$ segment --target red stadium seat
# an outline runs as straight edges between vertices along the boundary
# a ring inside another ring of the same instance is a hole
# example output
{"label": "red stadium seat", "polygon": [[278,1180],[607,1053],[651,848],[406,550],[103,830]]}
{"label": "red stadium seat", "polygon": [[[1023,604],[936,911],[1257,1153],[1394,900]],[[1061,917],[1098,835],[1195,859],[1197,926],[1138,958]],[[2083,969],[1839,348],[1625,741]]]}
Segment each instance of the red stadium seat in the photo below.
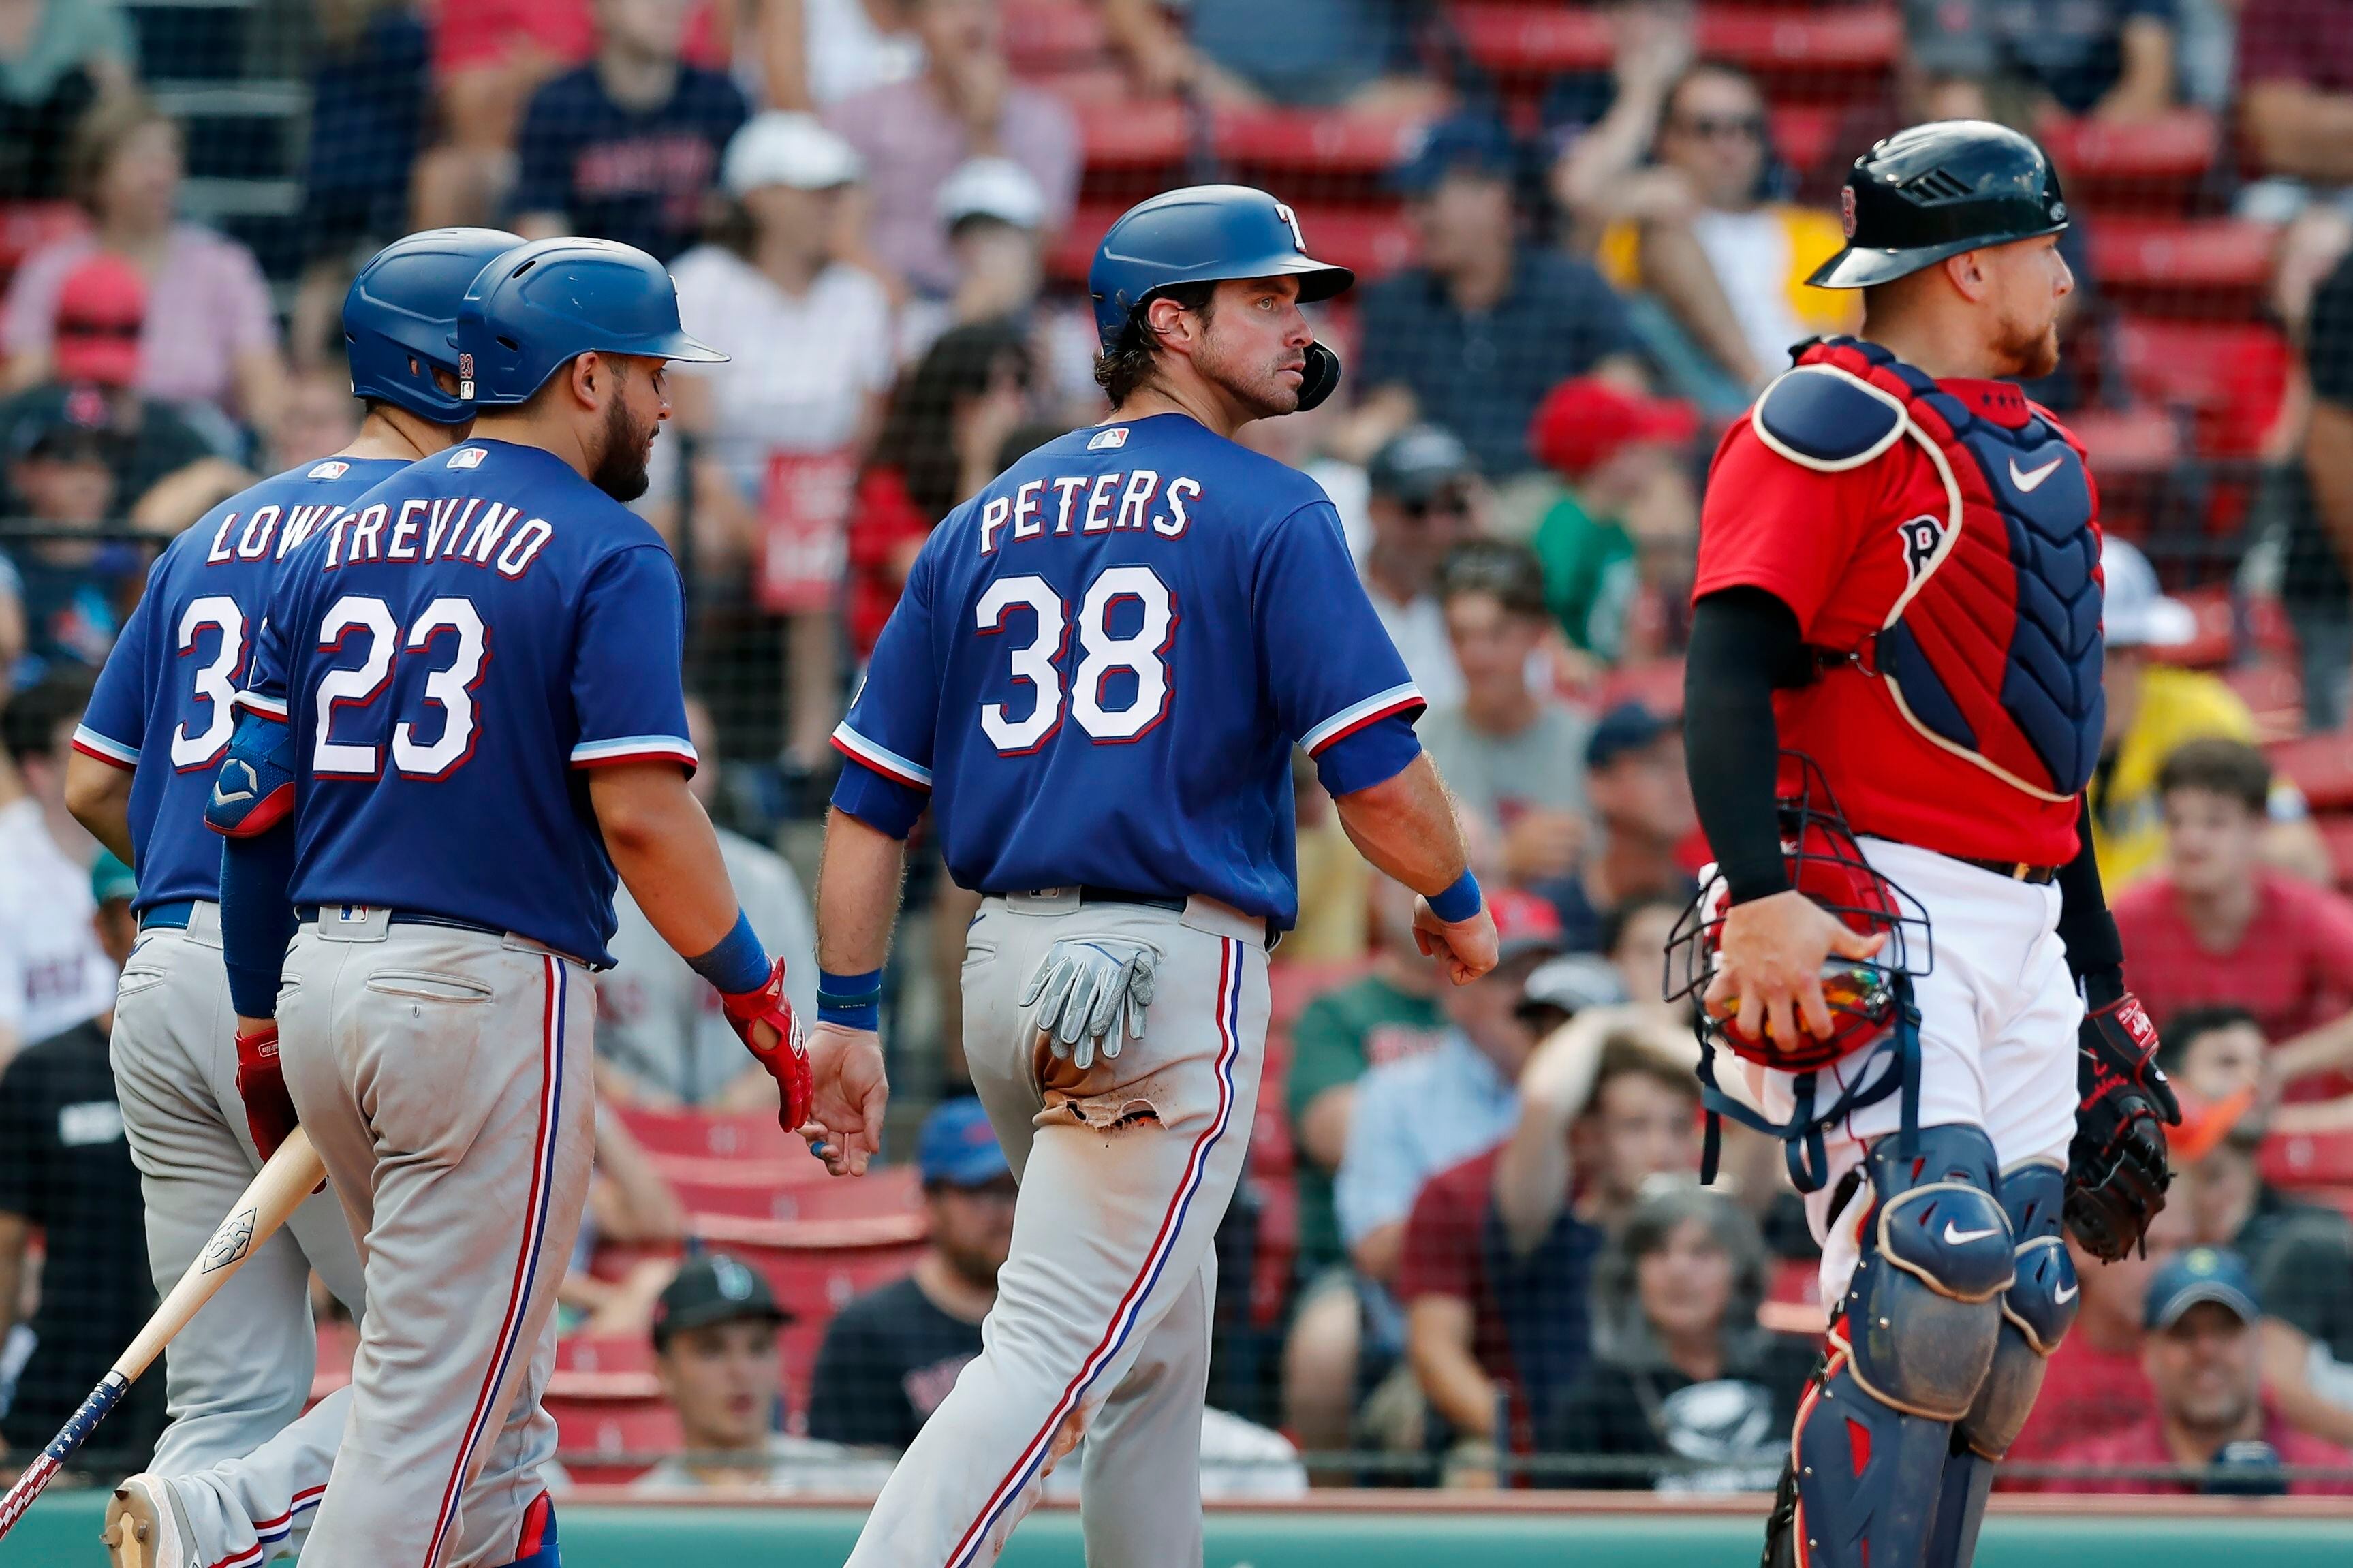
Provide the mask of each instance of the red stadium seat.
{"label": "red stadium seat", "polygon": [[2086,118],[2052,117],[2040,125],[2037,136],[2054,162],[2071,204],[2086,207],[2178,214],[2192,190],[2214,164],[2221,146],[2221,132],[2212,115],[2204,110],[2182,109],[2153,119],[2115,123]]}
{"label": "red stadium seat", "polygon": [[1213,119],[1214,147],[1219,156],[1245,170],[1332,175],[1383,176],[1409,154],[1428,117],[1381,111],[1315,110],[1269,108],[1220,110]]}
{"label": "red stadium seat", "polygon": [[352,1382],[352,1369],[357,1344],[357,1329],[353,1323],[339,1321],[319,1324],[316,1330],[316,1358],[313,1381],[306,1405],[312,1405]]}
{"label": "red stadium seat", "polygon": [[580,1400],[550,1396],[544,1405],[557,1424],[559,1458],[575,1482],[586,1484],[618,1484],[636,1478],[662,1455],[677,1452],[684,1441],[675,1411],[659,1400]]}
{"label": "red stadium seat", "polygon": [[1018,75],[1029,77],[1084,65],[1108,54],[1109,39],[1099,7],[1081,0],[1018,0],[1003,7],[1003,40],[1007,57]]}
{"label": "red stadium seat", "polygon": [[2327,1133],[2274,1135],[2264,1140],[2258,1155],[2263,1178],[2280,1187],[2353,1186],[2353,1131]]}
{"label": "red stadium seat", "polygon": [[2112,218],[2101,220],[2087,228],[2093,264],[2101,288],[2131,307],[2172,315],[2242,318],[2252,314],[2268,283],[2277,230],[2269,226],[2226,219],[2197,221]]}
{"label": "red stadium seat", "polygon": [[[1772,80],[1778,96],[1818,100],[1851,96],[1856,85],[1888,71],[1901,52],[1902,25],[1894,7],[1867,5],[1815,9],[1710,7],[1700,16],[1699,47],[1706,55],[1727,58]],[[1457,32],[1475,62],[1502,76],[1525,78],[1609,70],[1612,52],[1607,22],[1598,8],[1535,7],[1499,0],[1462,0],[1451,8]]]}
{"label": "red stadium seat", "polygon": [[1679,658],[1651,660],[1608,670],[1595,685],[1592,704],[1600,712],[1627,702],[1638,702],[1662,715],[1680,715],[1683,706],[1684,660]]}
{"label": "red stadium seat", "polygon": [[1841,129],[1841,110],[1835,106],[1813,104],[1780,104],[1772,106],[1768,112],[1773,150],[1784,164],[1800,172],[1816,168],[1828,159],[1831,142]]}
{"label": "red stadium seat", "polygon": [[731,1248],[743,1261],[759,1268],[768,1278],[781,1304],[796,1316],[781,1333],[779,1346],[788,1388],[797,1405],[805,1405],[808,1382],[827,1325],[848,1301],[907,1276],[923,1252],[922,1244],[806,1252]]}
{"label": "red stadium seat", "polygon": [[651,1369],[652,1352],[649,1341],[642,1335],[594,1335],[580,1333],[558,1339],[554,1369],[560,1373],[601,1373],[648,1372]]}
{"label": "red stadium seat", "polygon": [[2231,589],[2226,585],[2210,585],[2180,591],[2173,596],[2194,611],[2198,626],[2189,642],[2166,649],[2165,662],[2194,668],[2205,668],[2227,664],[2236,654],[2236,614]]}
{"label": "red stadium seat", "polygon": [[[2254,717],[2261,738],[2267,740],[2287,739],[2302,731],[2303,705],[2300,671],[2293,662],[2274,657],[2261,657],[2221,672],[2223,680],[2245,702]],[[2340,862],[2340,870],[2353,870],[2353,866]]]}
{"label": "red stadium seat", "polygon": [[2268,748],[2274,768],[2298,786],[2316,813],[2353,809],[2353,737],[2343,733],[2323,733],[2293,740]]}
{"label": "red stadium seat", "polygon": [[[1279,1173],[1261,1169],[1252,1173],[1260,1201],[1259,1222],[1250,1285],[1250,1318],[1254,1327],[1271,1331],[1279,1325],[1288,1306],[1299,1248],[1300,1231],[1295,1173],[1286,1170]],[[1251,1156],[1255,1166],[1258,1152],[1254,1144]]]}
{"label": "red stadium seat", "polygon": [[926,1231],[918,1173],[911,1164],[871,1168],[865,1176],[780,1187],[735,1184],[677,1184],[678,1195],[695,1234],[713,1242],[798,1247],[852,1247],[920,1239]]}
{"label": "red stadium seat", "polygon": [[2104,502],[2112,481],[2120,474],[2160,475],[2170,469],[2179,455],[2178,435],[2174,423],[2161,409],[2145,407],[2122,410],[2095,410],[2064,416],[2064,424],[2085,446],[2100,485]]}
{"label": "red stadium seat", "polygon": [[795,1156],[803,1164],[815,1165],[801,1141],[780,1129],[772,1111],[724,1112],[696,1110],[658,1110],[617,1103],[612,1107],[627,1130],[649,1154],[725,1160],[783,1159]]}
{"label": "red stadium seat", "polygon": [[1070,105],[1080,124],[1085,165],[1091,170],[1169,170],[1183,163],[1190,136],[1185,106],[1176,100],[1108,99],[1103,100],[1073,102]]}
{"label": "red stadium seat", "polygon": [[2193,417],[2200,450],[2218,456],[2248,456],[2256,451],[2279,412],[2288,376],[2288,347],[2273,328],[2252,322],[2202,322],[2126,317],[2113,324],[2111,342],[2135,400],[2156,407],[2182,409]]}

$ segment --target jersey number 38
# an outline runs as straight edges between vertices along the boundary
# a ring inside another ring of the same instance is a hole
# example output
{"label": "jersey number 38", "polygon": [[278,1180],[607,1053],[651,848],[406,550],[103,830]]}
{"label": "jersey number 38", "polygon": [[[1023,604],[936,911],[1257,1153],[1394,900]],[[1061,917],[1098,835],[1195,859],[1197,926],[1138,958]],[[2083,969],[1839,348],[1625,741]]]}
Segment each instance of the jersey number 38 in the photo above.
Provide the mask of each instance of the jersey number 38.
{"label": "jersey number 38", "polygon": [[[985,637],[1003,634],[1011,613],[1026,608],[1035,619],[1032,639],[1009,649],[1011,676],[1034,689],[1035,700],[1026,715],[1014,718],[1003,702],[986,702],[979,707],[981,730],[1001,755],[1036,752],[1059,731],[1066,707],[1082,730],[1096,743],[1123,743],[1137,740],[1165,719],[1172,695],[1166,656],[1178,619],[1172,592],[1148,566],[1122,565],[1106,568],[1089,584],[1077,611],[1076,628],[1080,657],[1066,687],[1062,668],[1072,625],[1068,605],[1045,579],[1030,574],[992,581],[976,604],[976,630]],[[1123,670],[1134,674],[1134,694],[1118,709],[1105,706],[1107,682]],[[1141,607],[1140,625],[1129,634],[1114,635],[1110,628],[1113,616],[1131,601]]]}

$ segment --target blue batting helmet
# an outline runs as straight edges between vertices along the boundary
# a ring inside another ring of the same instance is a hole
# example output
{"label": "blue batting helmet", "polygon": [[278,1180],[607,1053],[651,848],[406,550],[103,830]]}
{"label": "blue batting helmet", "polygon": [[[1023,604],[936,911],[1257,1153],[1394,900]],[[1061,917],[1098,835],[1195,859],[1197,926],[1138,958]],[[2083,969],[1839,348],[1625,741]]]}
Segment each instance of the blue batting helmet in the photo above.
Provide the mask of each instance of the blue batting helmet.
{"label": "blue batting helmet", "polygon": [[447,227],[420,232],[386,246],[362,268],[348,290],[342,313],[353,395],[386,402],[435,423],[456,424],[470,418],[472,410],[463,400],[435,384],[436,368],[456,376],[459,367],[452,342],[459,302],[480,269],[498,256],[524,243],[520,235],[491,228]]}
{"label": "blue batting helmet", "polygon": [[[1303,304],[1330,299],[1354,285],[1352,270],[1310,258],[1293,210],[1264,191],[1234,184],[1191,186],[1164,194],[1132,207],[1111,226],[1097,248],[1087,278],[1101,342],[1106,352],[1116,349],[1129,323],[1157,292],[1189,283],[1279,276],[1297,277]],[[1339,380],[1339,362],[1327,347],[1313,345],[1298,406],[1310,409],[1328,395]]]}
{"label": "blue batting helmet", "polygon": [[459,307],[457,339],[461,395],[477,407],[515,405],[528,401],[555,371],[581,353],[594,352],[705,363],[723,363],[729,357],[682,331],[674,283],[658,259],[633,247],[602,239],[565,237],[535,242],[503,254],[480,271]]}

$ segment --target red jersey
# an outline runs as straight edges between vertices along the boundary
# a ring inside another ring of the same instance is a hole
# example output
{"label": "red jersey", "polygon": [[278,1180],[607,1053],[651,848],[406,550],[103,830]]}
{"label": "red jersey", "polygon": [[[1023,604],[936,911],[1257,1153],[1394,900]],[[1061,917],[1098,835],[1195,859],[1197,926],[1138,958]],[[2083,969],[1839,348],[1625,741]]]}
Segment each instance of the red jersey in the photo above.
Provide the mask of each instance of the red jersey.
{"label": "red jersey", "polygon": [[1775,695],[1780,744],[1815,759],[1855,831],[1966,858],[2062,865],[2075,854],[2079,795],[2097,753],[2101,727],[2097,503],[2079,442],[2009,383],[1930,379],[1870,345],[1840,339],[1811,349],[1721,441],[1706,487],[1694,598],[1744,584],[1763,589],[1788,605],[1824,670],[1820,679]]}
{"label": "red jersey", "polygon": [[[2151,1415],[2154,1397],[2143,1369],[2139,1345],[2122,1352],[2102,1351],[2079,1333],[2067,1336],[2046,1361],[2043,1380],[2031,1413],[2006,1457],[2010,1461],[2050,1460],[2070,1445],[2127,1426]],[[2029,1489],[2042,1483],[2021,1483]]]}
{"label": "red jersey", "polygon": [[[2153,1411],[2130,1427],[2071,1443],[2053,1457],[2053,1464],[2126,1467],[2171,1466],[2179,1462],[2166,1440],[2158,1415]],[[2263,1437],[2275,1451],[2284,1466],[2353,1468],[2353,1453],[2291,1427],[2265,1404]],[[2200,1489],[2187,1482],[2143,1479],[2050,1479],[2042,1484],[2046,1490],[2079,1493],[2191,1495]],[[2284,1487],[2291,1496],[2353,1496],[2353,1481],[2295,1480]]]}
{"label": "red jersey", "polygon": [[2132,969],[2137,994],[2162,1029],[2185,1008],[2225,1005],[2243,1007],[2252,1014],[2267,1040],[2276,1044],[2341,1016],[2353,1005],[2353,903],[2341,895],[2268,868],[2258,868],[2254,913],[2234,948],[2216,952],[2201,945],[2179,911],[2179,897],[2168,876],[2158,875],[2124,890],[2114,905],[2115,920]]}

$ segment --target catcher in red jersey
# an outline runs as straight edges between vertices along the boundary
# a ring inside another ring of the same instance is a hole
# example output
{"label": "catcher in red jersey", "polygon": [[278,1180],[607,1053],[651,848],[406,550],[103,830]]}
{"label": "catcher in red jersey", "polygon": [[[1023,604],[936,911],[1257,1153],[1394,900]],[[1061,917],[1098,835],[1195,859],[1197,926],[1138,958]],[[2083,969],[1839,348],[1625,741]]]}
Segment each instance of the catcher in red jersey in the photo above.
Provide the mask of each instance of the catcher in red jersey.
{"label": "catcher in red jersey", "polygon": [[1806,343],[1716,452],[1704,512],[1686,695],[1690,778],[1717,868],[1691,921],[1692,982],[1708,1017],[1710,1109],[1781,1135],[1824,1253],[1820,1288],[1833,1317],[1826,1362],[1802,1406],[1767,1542],[1767,1568],[1957,1568],[1971,1560],[1992,1472],[2031,1406],[2047,1357],[2073,1321],[2078,1289],[2062,1223],[2096,1256],[2122,1257],[2164,1202],[2166,1123],[2179,1120],[2099,886],[2083,794],[2097,757],[2104,719],[2097,498],[2080,442],[2012,382],[2056,368],[2056,319],[2074,281],[2056,246],[2067,215],[2054,172],[2031,141],[1991,123],[1948,121],[1890,136],[1856,162],[1844,191],[1849,246],[1810,281],[1864,290],[1862,336]]}

